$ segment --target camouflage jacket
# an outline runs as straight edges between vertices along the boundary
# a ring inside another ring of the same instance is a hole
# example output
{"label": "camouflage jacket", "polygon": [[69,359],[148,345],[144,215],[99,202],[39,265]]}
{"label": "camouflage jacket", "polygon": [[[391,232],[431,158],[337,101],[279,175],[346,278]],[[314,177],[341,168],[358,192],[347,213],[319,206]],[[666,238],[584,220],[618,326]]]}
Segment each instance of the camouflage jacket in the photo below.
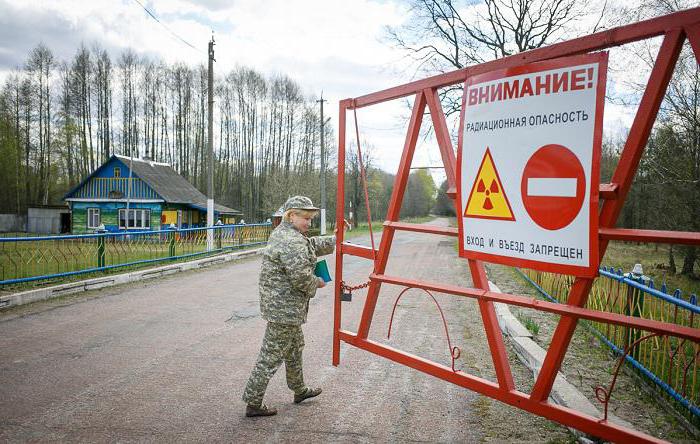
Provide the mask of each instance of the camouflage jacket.
{"label": "camouflage jacket", "polygon": [[307,238],[287,222],[282,222],[271,234],[267,246],[264,251],[259,281],[260,301],[260,308],[262,316],[266,321],[294,325],[300,325],[306,322],[309,303],[309,299],[315,296],[318,279],[314,274],[314,270],[317,256],[329,254],[333,252],[336,240],[335,236],[323,236]]}

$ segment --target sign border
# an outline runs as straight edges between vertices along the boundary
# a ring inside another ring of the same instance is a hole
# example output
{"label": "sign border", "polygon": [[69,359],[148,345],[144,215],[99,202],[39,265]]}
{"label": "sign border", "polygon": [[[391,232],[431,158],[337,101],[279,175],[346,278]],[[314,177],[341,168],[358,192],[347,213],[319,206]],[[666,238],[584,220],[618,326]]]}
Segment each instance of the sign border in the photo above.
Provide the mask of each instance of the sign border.
{"label": "sign border", "polygon": [[[598,233],[599,187],[594,186],[594,178],[599,178],[602,141],[603,112],[607,77],[608,51],[598,53],[559,58],[493,71],[465,79],[460,118],[456,164],[457,168],[456,180],[457,184],[457,210],[459,256],[471,260],[481,260],[486,262],[534,269],[550,272],[590,278],[598,275],[600,262]],[[559,264],[530,259],[525,259],[482,252],[464,251],[464,236],[461,168],[464,143],[464,126],[468,87],[497,79],[590,63],[598,63],[598,80],[596,88],[596,94],[591,175],[588,185],[590,189],[589,202],[589,266]]]}

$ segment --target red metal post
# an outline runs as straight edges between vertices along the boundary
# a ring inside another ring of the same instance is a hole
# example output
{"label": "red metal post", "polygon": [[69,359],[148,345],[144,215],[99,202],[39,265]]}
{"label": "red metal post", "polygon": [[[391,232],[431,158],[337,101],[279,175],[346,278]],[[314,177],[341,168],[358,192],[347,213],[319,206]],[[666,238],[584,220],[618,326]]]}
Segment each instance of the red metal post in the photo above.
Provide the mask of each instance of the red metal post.
{"label": "red metal post", "polygon": [[430,112],[436,137],[443,162],[448,185],[447,195],[453,199],[456,197],[456,159],[445,117],[436,88],[423,90],[424,92]]}
{"label": "red metal post", "polygon": [[406,286],[412,288],[417,288],[500,303],[504,303],[566,316],[570,316],[593,321],[619,325],[661,334],[665,334],[692,341],[700,342],[700,329],[682,326],[674,324],[626,315],[600,311],[564,304],[544,301],[528,296],[500,293],[474,288],[467,288],[453,285],[414,280],[392,276],[372,274],[369,279],[400,286]]}
{"label": "red metal post", "polygon": [[[387,221],[398,221],[403,197],[410,172],[410,168],[418,137],[426,104],[425,94],[420,90],[416,96],[403,151],[387,213]],[[377,282],[371,282],[368,291],[357,335],[362,338],[367,338],[381,284]],[[393,240],[394,230],[390,227],[383,232],[378,252],[378,256],[374,266],[374,273],[381,274],[385,271],[391,246]]]}
{"label": "red metal post", "polygon": [[[509,391],[514,389],[514,383],[501,331],[497,319],[493,303],[479,298],[478,301],[484,327],[498,381],[502,389]],[[468,262],[474,287],[488,291],[489,287],[488,279],[482,262],[470,259]]]}
{"label": "red metal post", "polygon": [[620,228],[599,228],[599,234],[601,239],[610,240],[619,240],[635,242],[670,243],[692,245],[700,245],[700,233],[690,232],[682,232],[658,230],[624,229]]}
{"label": "red metal post", "polygon": [[341,227],[337,230],[336,239],[336,254],[335,273],[336,278],[334,286],[334,325],[332,359],[332,363],[335,367],[339,364],[340,354],[340,340],[339,333],[341,325],[341,312],[342,304],[340,300],[341,294],[341,284],[343,277],[343,254],[342,245],[344,238],[344,224],[345,204],[344,193],[345,187],[346,113],[348,101],[341,101],[339,105],[339,132],[337,184],[336,221],[335,227]]}

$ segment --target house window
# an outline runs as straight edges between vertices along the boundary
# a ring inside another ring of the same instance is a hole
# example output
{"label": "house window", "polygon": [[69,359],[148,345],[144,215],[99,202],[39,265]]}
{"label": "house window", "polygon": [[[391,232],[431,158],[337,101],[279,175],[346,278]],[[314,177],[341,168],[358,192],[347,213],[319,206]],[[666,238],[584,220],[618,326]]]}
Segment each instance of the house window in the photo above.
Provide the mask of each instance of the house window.
{"label": "house window", "polygon": [[87,208],[87,229],[95,229],[99,227],[101,223],[100,210],[99,208]]}
{"label": "house window", "polygon": [[121,177],[121,168],[119,167],[115,167],[113,177],[117,178]]}
{"label": "house window", "polygon": [[[150,209],[129,209],[127,218],[127,209],[119,209],[119,229],[150,229]],[[128,228],[127,225],[127,219],[128,221]]]}

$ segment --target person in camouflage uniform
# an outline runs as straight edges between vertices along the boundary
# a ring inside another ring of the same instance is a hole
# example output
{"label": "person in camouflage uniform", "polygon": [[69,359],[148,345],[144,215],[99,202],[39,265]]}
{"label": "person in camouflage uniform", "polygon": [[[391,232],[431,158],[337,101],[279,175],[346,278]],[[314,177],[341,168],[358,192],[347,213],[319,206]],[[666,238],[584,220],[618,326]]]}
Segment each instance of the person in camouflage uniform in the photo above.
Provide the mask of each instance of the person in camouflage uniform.
{"label": "person in camouflage uniform", "polygon": [[301,325],[306,322],[310,298],[314,297],[317,289],[325,286],[325,282],[314,274],[317,256],[333,253],[336,240],[335,236],[306,237],[312,219],[318,210],[309,198],[302,196],[295,196],[288,199],[283,206],[284,214],[282,222],[271,234],[263,255],[259,284],[261,316],[268,322],[260,352],[245,389],[242,399],[247,403],[246,416],[269,416],[277,413],[276,409],[265,406],[262,402],[269,381],[283,362],[285,362],[287,385],[294,393],[294,402],[298,403],[321,393],[321,389],[307,387],[303,380],[302,353],[305,341]]}

